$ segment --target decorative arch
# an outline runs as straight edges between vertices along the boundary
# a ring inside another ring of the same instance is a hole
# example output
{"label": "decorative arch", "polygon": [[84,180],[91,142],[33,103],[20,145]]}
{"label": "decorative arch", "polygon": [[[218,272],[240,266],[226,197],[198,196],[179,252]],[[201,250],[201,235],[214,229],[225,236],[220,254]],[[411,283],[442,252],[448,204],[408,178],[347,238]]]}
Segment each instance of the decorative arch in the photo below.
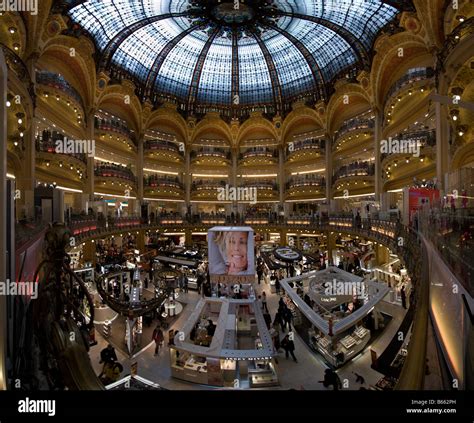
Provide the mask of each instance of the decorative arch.
{"label": "decorative arch", "polygon": [[187,134],[187,125],[185,119],[178,113],[174,110],[167,110],[162,108],[152,112],[152,113],[144,124],[145,126],[145,131],[149,129],[160,129],[160,124],[162,123],[168,127],[173,128],[174,132],[178,135],[179,141],[186,143],[188,139]]}
{"label": "decorative arch", "polygon": [[196,126],[194,130],[193,134],[191,138],[191,143],[195,142],[206,133],[216,133],[221,135],[229,144],[231,147],[233,137],[230,129],[228,125],[221,119],[217,116],[213,117],[206,116],[206,118],[199,122]]}
{"label": "decorative arch", "polygon": [[237,145],[240,145],[252,131],[261,130],[259,132],[268,133],[268,137],[278,140],[278,134],[273,124],[266,119],[262,117],[251,117],[240,126],[237,136]]}
{"label": "decorative arch", "polygon": [[430,61],[431,65],[434,66],[434,61],[433,56],[429,51],[422,37],[410,32],[403,32],[391,36],[385,35],[379,38],[374,47],[377,52],[374,58],[372,66],[370,82],[373,94],[373,104],[381,107],[383,99],[393,83],[402,76],[403,73],[413,65],[421,63],[420,57]]}
{"label": "decorative arch", "polygon": [[360,84],[352,83],[345,83],[338,87],[328,103],[326,115],[326,127],[329,132],[334,132],[338,125],[340,125],[343,121],[363,112],[368,110],[371,106],[371,99],[367,91]]}
{"label": "decorative arch", "polygon": [[[37,66],[46,70],[62,74],[67,81],[76,89],[81,96],[87,113],[87,110],[93,107],[95,99],[96,74],[94,62],[92,57],[94,53],[94,47],[86,38],[76,39],[75,38],[61,35],[50,40],[45,46],[37,62]],[[74,56],[71,55],[71,51],[74,51]]]}
{"label": "decorative arch", "polygon": [[288,136],[294,128],[303,122],[307,123],[314,124],[315,129],[320,129],[324,128],[324,124],[323,120],[320,115],[313,109],[305,106],[294,109],[285,119],[282,126],[282,132],[281,139],[285,143]]}
{"label": "decorative arch", "polygon": [[126,121],[131,129],[135,131],[137,135],[142,133],[142,105],[135,93],[135,86],[129,81],[123,80],[121,84],[108,85],[97,101],[97,108],[106,110]]}

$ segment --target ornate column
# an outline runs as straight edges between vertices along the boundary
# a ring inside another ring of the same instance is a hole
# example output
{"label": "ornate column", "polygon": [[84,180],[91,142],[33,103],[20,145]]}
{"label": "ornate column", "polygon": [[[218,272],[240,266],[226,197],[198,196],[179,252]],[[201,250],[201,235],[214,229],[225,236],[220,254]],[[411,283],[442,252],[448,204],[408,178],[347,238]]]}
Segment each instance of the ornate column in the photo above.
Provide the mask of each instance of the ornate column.
{"label": "ornate column", "polygon": [[326,201],[329,206],[333,200],[332,179],[333,171],[332,150],[333,138],[330,134],[326,134],[325,149],[326,173],[325,172],[326,184],[325,190],[326,192]]}
{"label": "ornate column", "polygon": [[446,111],[446,106],[439,101],[435,101],[435,114],[436,136],[436,176],[440,190],[444,192],[447,187],[445,185],[445,176],[448,171],[450,129],[448,123],[448,115]]}
{"label": "ornate column", "polygon": [[144,134],[141,134],[138,141],[137,158],[137,167],[136,171],[137,185],[137,194],[136,211],[140,217],[141,215],[141,208],[144,201],[144,171],[143,173],[144,167]]}
{"label": "ornate column", "polygon": [[35,174],[36,162],[36,143],[37,121],[34,110],[30,127],[26,130],[25,139],[25,149],[23,159],[24,159],[21,174],[17,175],[17,189],[20,190],[21,197],[18,203],[22,205],[22,210],[18,210],[22,215],[23,211],[27,218],[33,219],[35,215],[34,200],[34,192],[36,184]]}
{"label": "ornate column", "polygon": [[[83,201],[82,203],[85,208],[86,214],[88,210],[87,201],[94,201],[95,183],[95,158],[87,156],[87,177],[86,177]],[[87,139],[95,142],[95,110],[91,110],[87,116]],[[86,202],[86,205],[83,203]]]}
{"label": "ornate column", "polygon": [[375,184],[375,201],[381,202],[382,190],[383,185],[382,178],[381,148],[382,134],[382,123],[383,119],[382,114],[377,107],[374,107],[375,116],[374,125],[374,146],[375,168],[374,180]]}
{"label": "ornate column", "polygon": [[187,147],[185,151],[185,171],[183,180],[185,187],[185,198],[186,210],[190,210],[189,209],[191,205],[191,190],[192,186],[191,163],[191,152],[189,147]]}
{"label": "ornate column", "polygon": [[[5,206],[7,203],[7,183],[6,179],[7,167],[7,110],[6,106],[7,96],[7,68],[2,49],[0,49],[0,119],[2,123],[0,127],[0,203],[3,205],[0,208],[0,281],[6,281],[7,263],[6,259],[7,255],[6,247],[7,229],[7,210]],[[4,295],[0,295],[0,390],[6,390],[8,379],[6,364],[7,346],[7,297]]]}
{"label": "ornate column", "polygon": [[284,204],[285,182],[285,173],[284,169],[285,155],[285,147],[281,145],[279,147],[279,169],[278,173],[279,195],[279,203],[282,210],[284,209]]}

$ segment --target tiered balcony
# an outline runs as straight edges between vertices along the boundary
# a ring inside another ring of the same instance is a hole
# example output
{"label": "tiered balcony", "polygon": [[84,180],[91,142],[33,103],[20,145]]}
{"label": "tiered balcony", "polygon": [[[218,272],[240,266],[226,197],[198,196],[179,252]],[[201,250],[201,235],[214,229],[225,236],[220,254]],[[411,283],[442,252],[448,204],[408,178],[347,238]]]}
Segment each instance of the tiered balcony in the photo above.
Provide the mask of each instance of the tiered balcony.
{"label": "tiered balcony", "polygon": [[278,163],[278,158],[279,154],[277,150],[272,149],[265,147],[253,147],[247,149],[239,155],[239,160],[240,164],[244,166],[255,165],[269,165]]}
{"label": "tiered balcony", "polygon": [[58,74],[46,71],[37,71],[36,74],[36,83],[40,85],[47,86],[53,90],[61,92],[61,94],[65,95],[74,102],[82,108],[83,108],[83,104],[82,99],[80,95],[77,90],[66,81],[63,77]]}
{"label": "tiered balcony", "polygon": [[355,118],[347,121],[341,126],[337,132],[337,139],[339,139],[351,132],[360,131],[371,131],[374,127],[374,121],[369,118]]}
{"label": "tiered balcony", "polygon": [[434,77],[434,69],[427,67],[422,68],[415,68],[409,69],[405,75],[404,75],[391,86],[385,97],[384,110],[388,104],[389,104],[392,98],[398,95],[403,91],[407,89],[420,89],[425,90],[426,82],[432,81]]}
{"label": "tiered balcony", "polygon": [[245,180],[242,185],[245,188],[256,188],[258,201],[260,202],[264,200],[276,200],[279,195],[279,188],[275,181],[269,180]]}
{"label": "tiered balcony", "polygon": [[224,180],[211,179],[205,180],[200,179],[193,181],[191,188],[191,195],[194,200],[205,200],[203,199],[216,200],[217,198],[217,190],[220,188],[225,188],[227,182]]}
{"label": "tiered balcony", "polygon": [[[420,150],[420,155],[424,155],[427,151],[423,152],[426,147],[436,147],[436,132],[434,128],[429,130],[425,130],[409,132],[404,132],[396,136],[391,137],[393,142],[395,140],[399,142],[397,143],[402,151],[398,152],[394,148],[394,152],[385,152],[381,154],[381,159],[384,163],[388,157],[390,162],[390,158],[401,155],[412,155],[413,151],[408,148],[414,149],[417,145]],[[405,146],[408,151],[403,151]]]}
{"label": "tiered balcony", "polygon": [[324,177],[320,175],[314,174],[309,174],[305,175],[292,176],[286,184],[286,197],[304,197],[318,195],[323,194],[326,186],[326,181]]}
{"label": "tiered balcony", "polygon": [[113,178],[113,179],[117,178],[128,182],[135,183],[136,178],[132,171],[128,168],[124,166],[110,163],[104,163],[102,164],[96,165],[95,170],[95,176],[98,178]]}
{"label": "tiered balcony", "polygon": [[97,131],[112,134],[110,133],[132,140],[133,136],[132,132],[124,122],[117,119],[112,118],[108,117],[99,117],[95,116],[95,127]]}
{"label": "tiered balcony", "polygon": [[[64,141],[65,136],[55,131],[52,132],[44,130],[41,135],[36,138],[36,150],[38,157],[46,161],[47,162],[59,158],[68,160],[71,164],[78,165],[84,168],[87,163],[87,156],[86,151],[83,153],[78,152],[66,153],[56,153],[56,141]],[[85,145],[85,150],[88,149]],[[55,155],[56,157],[50,156]]]}
{"label": "tiered balcony", "polygon": [[300,161],[313,160],[319,158],[324,154],[325,148],[325,140],[312,137],[307,139],[300,139],[296,141],[291,142],[287,147],[286,154],[287,158],[287,162],[292,162]]}
{"label": "tiered balcony", "polygon": [[173,142],[165,140],[157,139],[147,140],[144,144],[144,151],[152,158],[168,160],[170,159],[174,161],[179,160],[177,161],[184,162],[184,152],[180,150],[179,145]]}
{"label": "tiered balcony", "polygon": [[197,150],[191,152],[191,160],[193,164],[204,165],[206,164],[211,165],[221,165],[225,166],[229,164],[231,160],[231,153],[222,148],[212,147],[204,147]]}
{"label": "tiered balcony", "polygon": [[144,178],[144,187],[151,190],[164,190],[168,189],[180,192],[184,191],[183,185],[177,177],[171,177],[152,175]]}
{"label": "tiered balcony", "polygon": [[375,175],[375,164],[368,161],[358,161],[353,163],[346,165],[340,167],[334,172],[332,181],[334,185],[338,180],[346,178],[351,178],[366,179]]}

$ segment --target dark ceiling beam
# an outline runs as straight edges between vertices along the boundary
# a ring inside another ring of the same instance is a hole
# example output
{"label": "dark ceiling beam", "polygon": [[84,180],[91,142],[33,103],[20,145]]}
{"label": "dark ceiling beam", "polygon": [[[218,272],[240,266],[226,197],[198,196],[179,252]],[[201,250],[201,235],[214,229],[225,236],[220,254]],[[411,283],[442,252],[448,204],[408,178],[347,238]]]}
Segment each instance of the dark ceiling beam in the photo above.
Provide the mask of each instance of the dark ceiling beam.
{"label": "dark ceiling beam", "polygon": [[314,57],[311,52],[307,49],[305,45],[298,40],[298,39],[288,32],[278,27],[277,25],[270,24],[267,26],[276,31],[289,40],[300,52],[304,58],[308,65],[312,73],[315,82],[315,86],[320,89],[320,95],[327,97],[326,82],[322,72]]}
{"label": "dark ceiling beam", "polygon": [[400,11],[409,11],[414,12],[416,9],[413,3],[413,0],[382,0],[382,4],[383,3],[387,4],[399,10]]}
{"label": "dark ceiling beam", "polygon": [[349,44],[356,54],[364,69],[370,69],[371,59],[366,47],[363,44],[357,37],[345,28],[335,23],[323,18],[295,13],[276,11],[275,16],[284,16],[309,21],[324,26],[337,34]]}
{"label": "dark ceiling beam", "polygon": [[194,68],[193,74],[190,86],[188,93],[188,110],[192,111],[196,102],[199,86],[204,65],[206,59],[210,48],[216,37],[221,32],[221,28],[219,26],[214,29],[212,33],[207,40],[203,48],[200,53]]}
{"label": "dark ceiling beam", "polygon": [[187,12],[185,13],[170,13],[151,17],[142,19],[124,28],[111,39],[102,53],[100,58],[99,69],[107,69],[110,65],[112,59],[115,53],[118,49],[121,44],[130,36],[137,31],[143,27],[154,23],[163,20],[174,17],[182,17],[187,16]]}
{"label": "dark ceiling beam", "polygon": [[253,31],[252,30],[252,34],[256,40],[263,54],[269,71],[272,88],[273,95],[277,114],[282,112],[283,108],[283,98],[281,85],[276,68],[275,64],[271,55],[267,47],[263,41],[258,34]]}
{"label": "dark ceiling beam", "polygon": [[149,98],[156,84],[156,79],[167,56],[179,42],[192,32],[197,29],[202,25],[196,24],[191,26],[186,30],[182,32],[168,42],[161,50],[157,56],[147,75],[144,91]]}
{"label": "dark ceiling beam", "polygon": [[237,31],[232,31],[232,76],[231,99],[231,104],[234,106],[238,106],[240,103],[239,93],[240,93],[239,87],[240,83],[239,64],[238,39]]}

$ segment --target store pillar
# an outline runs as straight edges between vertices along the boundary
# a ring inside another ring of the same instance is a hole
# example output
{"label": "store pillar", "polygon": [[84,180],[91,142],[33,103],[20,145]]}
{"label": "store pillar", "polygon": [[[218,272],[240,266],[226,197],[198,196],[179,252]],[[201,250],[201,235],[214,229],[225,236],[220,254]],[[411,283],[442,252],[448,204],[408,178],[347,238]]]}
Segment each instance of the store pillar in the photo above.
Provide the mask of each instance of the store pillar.
{"label": "store pillar", "polygon": [[18,217],[23,217],[22,215],[29,219],[33,219],[35,217],[34,196],[34,191],[36,184],[35,176],[36,162],[36,142],[37,120],[33,115],[31,124],[26,132],[25,143],[25,150],[24,159],[22,162],[21,173],[16,175],[17,179],[16,180],[17,188],[20,192],[20,197],[17,201],[19,206],[18,211],[21,215]]}
{"label": "store pillar", "polygon": [[381,148],[382,135],[382,115],[380,111],[376,108],[374,108],[375,112],[374,131],[374,146],[375,168],[374,180],[375,182],[375,201],[380,203],[383,185],[382,178]]}
{"label": "store pillar", "polygon": [[286,229],[282,229],[280,232],[280,245],[282,246],[286,246],[287,244],[287,231]]}
{"label": "store pillar", "polygon": [[325,176],[326,182],[325,191],[326,201],[329,205],[333,199],[332,186],[332,177],[333,173],[332,160],[332,148],[333,138],[328,134],[326,135],[325,148],[326,170]]}
{"label": "store pillar", "polygon": [[[7,182],[6,178],[7,170],[7,110],[6,106],[7,96],[7,68],[2,49],[0,49],[0,119],[3,123],[0,127],[0,201],[2,205],[0,208],[0,281],[6,281],[7,265],[7,207],[4,206],[7,204]],[[7,296],[0,294],[0,390],[7,390],[8,378],[6,363],[7,355]]]}
{"label": "store pillar", "polygon": [[185,232],[185,245],[189,246],[192,245],[192,233],[191,229],[186,229]]}
{"label": "store pillar", "polygon": [[436,135],[436,177],[442,194],[446,188],[445,183],[445,176],[448,172],[449,148],[449,139],[450,135],[449,131],[448,118],[446,111],[446,106],[442,105],[438,100],[435,104],[435,113]]}
{"label": "store pillar", "polygon": [[143,172],[144,166],[144,136],[142,135],[138,141],[137,162],[137,168],[136,172],[137,182],[137,199],[135,207],[135,214],[141,217],[141,208],[144,201],[144,176]]}
{"label": "store pillar", "polygon": [[144,230],[140,230],[137,235],[137,245],[138,249],[142,255],[145,251],[145,232]]}
{"label": "store pillar", "polygon": [[190,162],[191,164],[190,153],[190,148],[187,148],[185,152],[185,167],[184,180],[183,180],[185,187],[185,203],[186,211],[190,210],[191,204],[191,192],[192,180],[191,169]]}
{"label": "store pillar", "polygon": [[279,198],[280,210],[284,210],[284,202],[285,182],[284,161],[285,160],[284,156],[285,150],[284,151],[284,146],[280,146],[279,149],[279,172],[278,176],[279,194]]}
{"label": "store pillar", "polygon": [[86,262],[90,262],[92,265],[92,267],[95,267],[96,263],[96,245],[94,241],[86,241],[83,247],[83,253],[84,261]]}
{"label": "store pillar", "polygon": [[376,248],[376,257],[377,265],[382,265],[388,262],[389,260],[389,251],[385,246],[378,244]]}
{"label": "store pillar", "polygon": [[333,256],[333,251],[337,249],[336,244],[336,234],[333,232],[329,232],[327,238],[327,265],[331,265],[334,263]]}
{"label": "store pillar", "polygon": [[[88,155],[87,160],[87,178],[86,176],[84,195],[85,193],[88,197],[89,202],[94,200],[95,184],[95,158]],[[91,111],[87,117],[87,132],[89,140],[95,144],[95,111]]]}

